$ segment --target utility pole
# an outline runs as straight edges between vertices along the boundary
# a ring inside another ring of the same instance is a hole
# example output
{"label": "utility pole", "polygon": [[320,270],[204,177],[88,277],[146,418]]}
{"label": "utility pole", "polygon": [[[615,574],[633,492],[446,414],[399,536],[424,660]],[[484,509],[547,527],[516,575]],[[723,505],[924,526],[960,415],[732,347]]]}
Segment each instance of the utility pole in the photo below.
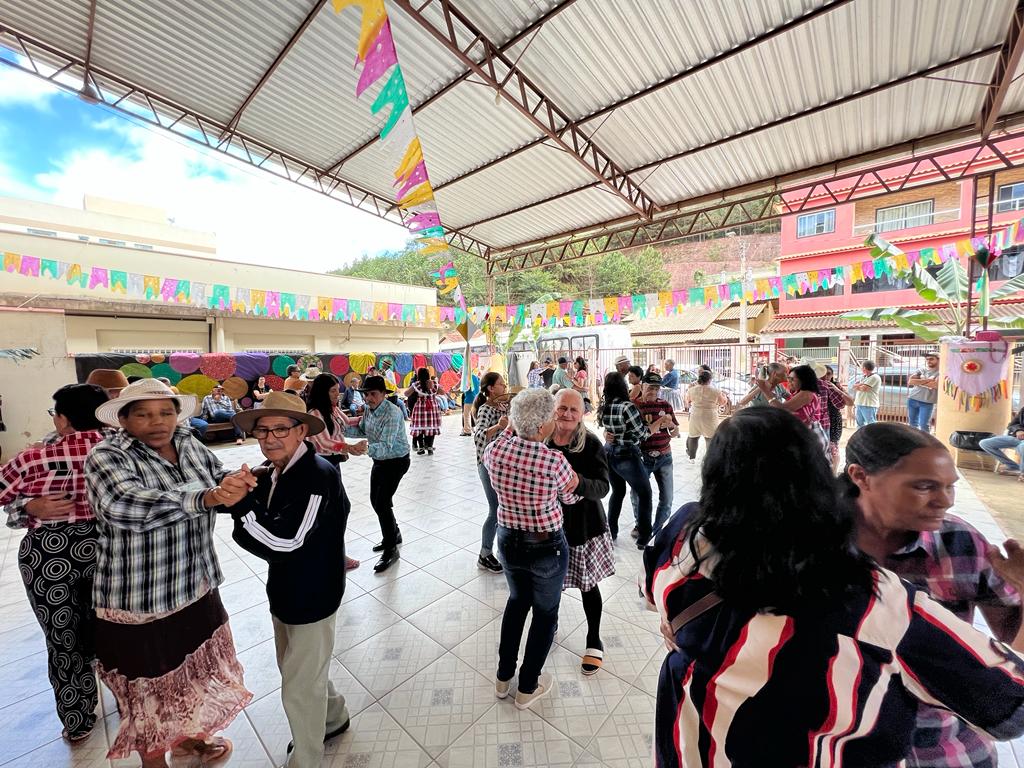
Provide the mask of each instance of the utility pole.
{"label": "utility pole", "polygon": [[[748,274],[747,259],[747,251],[748,243],[745,238],[739,240],[740,248],[740,271],[741,293],[739,304],[739,330],[740,344],[747,345],[747,308],[746,293],[749,281],[752,275]],[[726,233],[726,237],[732,238],[738,237],[736,231],[730,231]]]}

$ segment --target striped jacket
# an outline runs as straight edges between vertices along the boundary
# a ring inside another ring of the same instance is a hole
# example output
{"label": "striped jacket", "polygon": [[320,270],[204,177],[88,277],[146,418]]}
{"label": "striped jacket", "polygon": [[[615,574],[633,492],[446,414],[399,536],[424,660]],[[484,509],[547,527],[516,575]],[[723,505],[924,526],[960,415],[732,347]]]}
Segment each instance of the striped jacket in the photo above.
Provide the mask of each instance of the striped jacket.
{"label": "striped jacket", "polygon": [[[836,767],[881,768],[901,765],[908,754],[919,702],[945,707],[997,739],[1009,739],[1024,732],[1024,663],[1006,646],[987,637],[887,570],[878,570],[875,594],[859,594],[823,613],[793,616],[759,613],[720,604],[680,629],[675,640],[681,651],[668,653],[661,670],[656,713],[655,764],[663,768],[694,768],[705,766],[755,766],[759,768]],[[649,601],[667,621],[715,589],[706,570],[690,575],[693,563],[688,544],[677,539],[693,506],[687,505],[665,526],[646,558],[646,592]]]}

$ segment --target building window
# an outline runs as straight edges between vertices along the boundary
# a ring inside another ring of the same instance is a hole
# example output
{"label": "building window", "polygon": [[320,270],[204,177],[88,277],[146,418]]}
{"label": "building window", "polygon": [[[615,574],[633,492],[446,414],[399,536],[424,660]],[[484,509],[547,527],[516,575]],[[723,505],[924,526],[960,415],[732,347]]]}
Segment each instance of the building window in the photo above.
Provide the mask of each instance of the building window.
{"label": "building window", "polygon": [[50,237],[57,237],[57,231],[46,230],[35,228],[28,227],[30,228],[26,228],[28,233],[34,235]]}
{"label": "building window", "polygon": [[154,250],[152,245],[136,243],[132,243],[134,248],[143,250],[152,251]]}
{"label": "building window", "polygon": [[789,298],[794,300],[816,298],[827,296],[842,296],[844,292],[844,288],[842,284],[835,283],[832,287],[826,288],[819,286],[816,290],[808,292],[802,295],[798,293]]}
{"label": "building window", "polygon": [[913,203],[885,208],[875,209],[875,231],[880,233],[934,224],[934,200],[926,200]]}
{"label": "building window", "polygon": [[[889,275],[863,280],[852,285],[852,294],[858,294],[898,290],[913,289],[913,284],[908,275]],[[937,276],[942,264],[930,266],[926,268],[933,277]]]}
{"label": "building window", "polygon": [[800,238],[813,236],[827,233],[834,232],[835,228],[835,209],[799,216],[797,220],[797,237]]}
{"label": "building window", "polygon": [[249,353],[276,354],[281,354],[293,356],[302,356],[310,354],[312,353],[308,350],[303,349],[285,348],[246,348],[244,352]]}
{"label": "building window", "polygon": [[86,235],[78,235],[77,238],[79,241],[88,242],[90,238]]}
{"label": "building window", "polygon": [[[1024,246],[1017,245],[1003,250],[996,262],[989,267],[989,280],[994,281],[1001,281],[1014,278],[1024,273]],[[1021,189],[1024,191],[1024,184]]]}
{"label": "building window", "polygon": [[97,241],[101,244],[112,246],[125,247],[126,243],[125,241],[105,239],[100,237]]}
{"label": "building window", "polygon": [[1015,211],[1024,208],[1024,182],[1013,183],[1013,184],[999,186],[996,212],[1000,212]]}
{"label": "building window", "polygon": [[202,354],[206,351],[199,348],[182,348],[160,347],[147,347],[145,348],[112,348],[109,352],[119,354],[161,354],[184,353]]}

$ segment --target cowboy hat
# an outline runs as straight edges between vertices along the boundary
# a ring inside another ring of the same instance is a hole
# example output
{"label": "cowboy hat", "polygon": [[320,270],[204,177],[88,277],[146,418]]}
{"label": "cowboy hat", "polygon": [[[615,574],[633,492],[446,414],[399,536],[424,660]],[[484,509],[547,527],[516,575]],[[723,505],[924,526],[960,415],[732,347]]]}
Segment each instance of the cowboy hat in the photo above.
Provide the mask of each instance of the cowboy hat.
{"label": "cowboy hat", "polygon": [[95,369],[89,373],[85,383],[97,385],[106,390],[119,390],[128,386],[128,381],[124,373],[117,369]]}
{"label": "cowboy hat", "polygon": [[298,396],[281,391],[271,391],[262,401],[263,405],[260,409],[245,411],[236,414],[232,419],[232,423],[244,432],[251,433],[258,420],[265,417],[280,416],[294,419],[307,425],[309,436],[323,432],[326,426],[321,419],[307,412],[304,403]]}
{"label": "cowboy hat", "polygon": [[299,378],[304,381],[310,382],[323,372],[319,367],[313,364],[310,364]]}
{"label": "cowboy hat", "polygon": [[363,386],[357,390],[364,393],[368,392],[375,391],[382,392],[386,394],[388,391],[384,378],[380,376],[369,376],[364,379]]}
{"label": "cowboy hat", "polygon": [[103,423],[115,427],[121,427],[118,415],[120,410],[131,403],[139,401],[171,399],[178,402],[180,409],[177,418],[178,424],[187,422],[197,407],[197,398],[193,395],[176,394],[166,385],[156,379],[150,378],[145,378],[125,386],[117,397],[111,399],[97,408],[95,414],[97,419]]}
{"label": "cowboy hat", "polygon": [[812,369],[815,374],[818,378],[822,378],[827,372],[825,364],[818,361],[813,361],[808,364]]}

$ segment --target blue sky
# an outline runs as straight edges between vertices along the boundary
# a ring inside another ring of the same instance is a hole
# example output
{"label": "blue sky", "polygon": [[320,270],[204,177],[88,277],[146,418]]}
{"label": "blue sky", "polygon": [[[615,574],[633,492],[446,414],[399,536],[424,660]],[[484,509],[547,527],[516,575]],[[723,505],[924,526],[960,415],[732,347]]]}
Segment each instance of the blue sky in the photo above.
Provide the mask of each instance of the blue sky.
{"label": "blue sky", "polygon": [[126,117],[108,108],[89,104],[34,77],[0,63],[0,195],[33,199],[80,209],[84,194],[93,194],[159,207],[180,226],[216,233],[219,258],[320,271],[344,265],[363,254],[399,249],[408,238],[403,229],[211,151],[200,149],[183,138]]}

